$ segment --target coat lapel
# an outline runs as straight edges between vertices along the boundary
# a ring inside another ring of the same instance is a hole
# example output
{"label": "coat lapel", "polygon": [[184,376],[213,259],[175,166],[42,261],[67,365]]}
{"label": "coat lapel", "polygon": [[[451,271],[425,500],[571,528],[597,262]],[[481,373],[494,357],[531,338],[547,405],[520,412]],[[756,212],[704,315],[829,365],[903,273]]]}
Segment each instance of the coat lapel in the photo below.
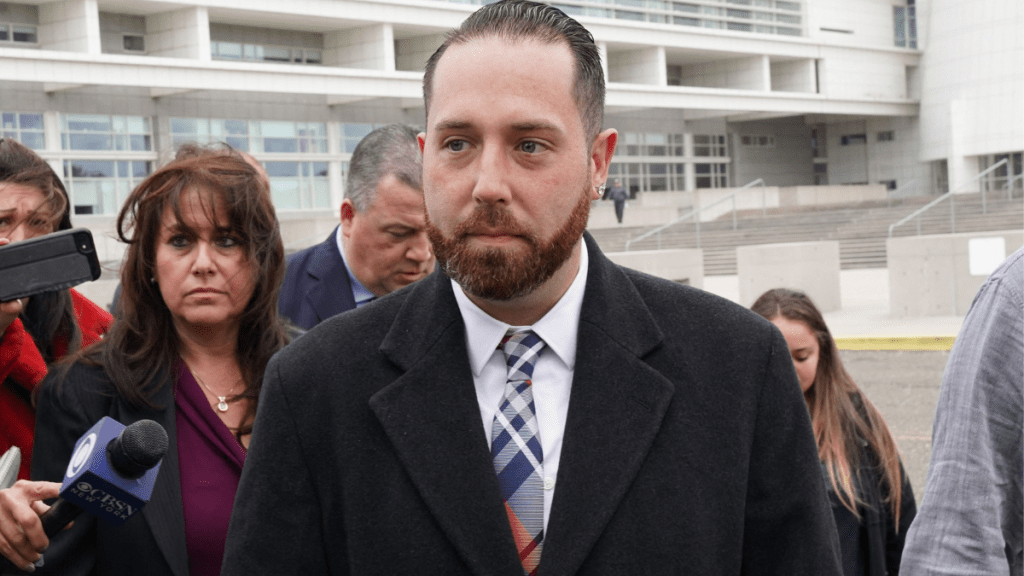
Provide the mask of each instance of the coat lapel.
{"label": "coat lapel", "polygon": [[145,414],[128,407],[126,417],[122,422],[130,423],[145,418],[153,419],[164,427],[171,441],[168,451],[164,457],[150,500],[142,510],[142,514],[149,526],[155,540],[174,576],[188,576],[189,572],[184,520],[178,461],[173,386],[169,384],[160,389],[151,401],[156,405],[167,407],[162,411],[146,410]]}
{"label": "coat lapel", "polygon": [[316,314],[318,323],[356,307],[347,270],[336,243],[336,237],[333,233],[329,239],[318,246],[307,272],[310,278],[310,287],[305,296],[307,301]]}
{"label": "coat lapel", "polygon": [[640,468],[658,432],[674,391],[673,384],[644,361],[644,357],[661,345],[663,335],[640,296],[623,272],[605,258],[587,235],[590,264],[579,329],[576,362],[554,500],[546,534],[540,569],[541,574],[572,574],[577,571],[602,533]]}
{"label": "coat lapel", "polygon": [[465,344],[464,326],[447,277],[438,272],[416,285],[394,322],[392,329],[382,344],[381,351],[405,371],[403,375],[371,398],[370,404],[417,489],[441,528],[473,572],[480,575],[504,574],[522,576],[522,571],[500,494],[481,420]]}

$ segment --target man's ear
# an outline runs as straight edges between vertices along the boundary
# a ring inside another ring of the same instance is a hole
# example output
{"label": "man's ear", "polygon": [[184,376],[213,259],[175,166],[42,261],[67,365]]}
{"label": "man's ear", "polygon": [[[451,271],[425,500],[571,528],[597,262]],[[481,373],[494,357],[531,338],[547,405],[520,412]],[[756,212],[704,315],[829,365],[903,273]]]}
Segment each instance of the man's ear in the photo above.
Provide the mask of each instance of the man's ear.
{"label": "man's ear", "polygon": [[617,130],[610,128],[603,131],[598,135],[593,144],[590,155],[593,169],[591,186],[594,194],[598,196],[597,188],[606,182],[610,163],[613,157],[617,142]]}
{"label": "man's ear", "polygon": [[351,199],[345,198],[342,203],[340,209],[340,219],[343,235],[347,237],[351,232],[353,221],[356,215],[356,211],[353,203]]}
{"label": "man's ear", "polygon": [[425,144],[426,132],[422,132],[417,135],[417,139],[419,146],[420,151],[422,156],[424,150]]}

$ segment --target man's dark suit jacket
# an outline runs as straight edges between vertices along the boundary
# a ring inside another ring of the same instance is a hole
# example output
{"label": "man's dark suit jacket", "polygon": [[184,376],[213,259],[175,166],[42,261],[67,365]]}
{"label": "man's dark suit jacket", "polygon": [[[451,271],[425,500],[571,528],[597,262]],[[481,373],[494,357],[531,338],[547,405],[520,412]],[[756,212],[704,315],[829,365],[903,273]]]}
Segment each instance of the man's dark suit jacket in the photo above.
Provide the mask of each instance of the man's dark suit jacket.
{"label": "man's dark suit jacket", "polygon": [[[770,323],[719,297],[611,264],[588,235],[589,269],[578,332],[578,348],[559,471],[539,569],[541,575],[773,574],[822,576],[840,574],[835,530],[808,415],[784,339]],[[483,429],[466,348],[464,324],[448,278],[440,272],[422,281],[316,327],[280,352],[270,363],[229,530],[223,574],[484,575],[523,576]]]}
{"label": "man's dark suit jacket", "polygon": [[356,307],[349,275],[337,245],[336,230],[323,242],[288,256],[286,274],[279,298],[279,313],[301,328],[307,330],[331,317]]}
{"label": "man's dark suit jacket", "polygon": [[87,513],[78,517],[71,528],[55,535],[44,555],[44,568],[35,573],[65,576],[188,576],[189,569],[177,452],[173,386],[163,386],[152,399],[153,404],[164,408],[135,408],[122,399],[102,368],[74,364],[65,377],[60,371],[53,371],[43,385],[39,398],[32,474],[32,478],[61,482],[75,444],[81,435],[105,415],[127,425],[146,418],[154,420],[167,430],[170,442],[148,504],[121,527],[112,526]]}

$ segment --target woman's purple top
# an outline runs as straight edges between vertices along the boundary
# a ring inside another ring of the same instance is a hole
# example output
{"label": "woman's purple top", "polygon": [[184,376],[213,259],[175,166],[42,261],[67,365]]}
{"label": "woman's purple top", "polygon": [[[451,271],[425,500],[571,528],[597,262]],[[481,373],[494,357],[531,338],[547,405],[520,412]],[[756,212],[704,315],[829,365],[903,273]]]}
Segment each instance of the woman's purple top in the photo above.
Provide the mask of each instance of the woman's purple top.
{"label": "woman's purple top", "polygon": [[202,389],[184,362],[179,360],[176,367],[175,401],[177,445],[186,542],[191,576],[216,576],[220,573],[229,521],[246,453],[244,448],[214,411]]}

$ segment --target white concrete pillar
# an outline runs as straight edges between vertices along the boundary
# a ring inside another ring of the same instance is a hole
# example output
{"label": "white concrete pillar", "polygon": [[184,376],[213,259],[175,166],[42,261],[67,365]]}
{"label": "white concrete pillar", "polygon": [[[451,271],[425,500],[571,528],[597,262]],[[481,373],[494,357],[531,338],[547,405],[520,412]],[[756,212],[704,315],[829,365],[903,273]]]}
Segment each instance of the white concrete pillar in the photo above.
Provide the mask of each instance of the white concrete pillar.
{"label": "white concrete pillar", "polygon": [[696,180],[695,169],[693,160],[694,154],[693,134],[689,132],[685,132],[683,136],[684,153],[684,157],[688,159],[684,166],[684,181],[685,191],[694,191],[696,188]]}
{"label": "white concrete pillar", "polygon": [[[56,111],[45,111],[43,115],[45,150],[48,152],[57,152],[62,151],[60,114]],[[63,175],[63,171],[57,171],[58,174]]]}
{"label": "white concrete pillar", "polygon": [[[338,161],[334,161],[329,164],[328,176],[330,195],[330,205],[332,210],[340,216],[338,210],[343,199],[344,178],[342,172],[342,162]],[[342,131],[340,122],[327,122],[327,133],[328,153],[333,157],[342,153],[341,146],[341,133]]]}
{"label": "white concrete pillar", "polygon": [[389,23],[365,27],[331,32],[324,35],[324,65],[388,71],[395,71],[396,67],[393,26]]}
{"label": "white concrete pillar", "polygon": [[947,162],[949,190],[959,193],[980,193],[980,183],[974,179],[980,171],[978,158],[964,156],[964,142],[968,132],[968,116],[966,102],[962,99],[953,99],[950,103],[949,126],[950,124],[949,154]]}
{"label": "white concrete pillar", "polygon": [[101,54],[101,41],[97,0],[66,0],[58,2],[47,3],[39,5],[39,43],[44,50],[52,50]]}
{"label": "white concrete pillar", "polygon": [[762,55],[759,57],[760,61],[760,66],[761,78],[760,82],[762,91],[772,91],[772,80],[770,58],[766,55]]}
{"label": "white concrete pillar", "polygon": [[149,55],[193,59],[211,61],[210,30],[209,16],[207,7],[194,7],[175,11],[153,14],[146,17],[146,46]]}

